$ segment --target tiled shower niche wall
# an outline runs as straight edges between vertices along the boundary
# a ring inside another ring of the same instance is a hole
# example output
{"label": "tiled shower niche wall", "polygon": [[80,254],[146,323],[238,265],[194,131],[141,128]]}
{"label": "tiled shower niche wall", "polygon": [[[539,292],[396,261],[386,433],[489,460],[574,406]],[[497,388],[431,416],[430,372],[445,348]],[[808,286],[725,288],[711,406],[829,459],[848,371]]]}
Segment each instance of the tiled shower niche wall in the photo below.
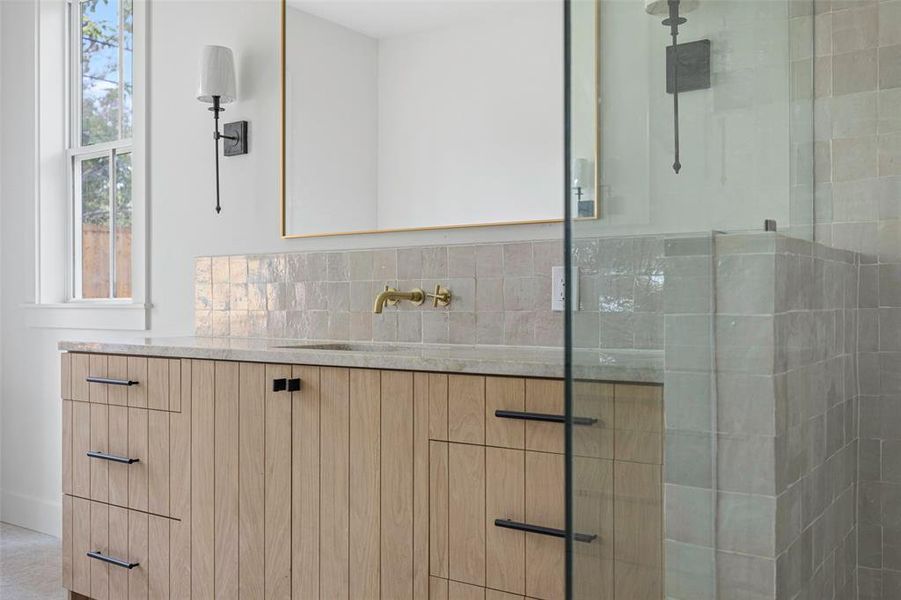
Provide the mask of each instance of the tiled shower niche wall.
{"label": "tiled shower niche wall", "polygon": [[[563,313],[551,311],[551,268],[564,264],[561,240],[494,244],[433,246],[352,251],[205,257],[194,259],[195,335],[420,343],[563,346]],[[573,263],[579,267],[580,309],[574,316],[575,345],[582,348],[663,349],[663,238],[654,236],[581,239],[574,243]],[[418,307],[403,301],[378,315],[372,312],[374,297],[387,285],[404,291],[417,287],[431,292],[437,283],[452,290],[453,300],[447,308],[434,308],[429,301]]]}

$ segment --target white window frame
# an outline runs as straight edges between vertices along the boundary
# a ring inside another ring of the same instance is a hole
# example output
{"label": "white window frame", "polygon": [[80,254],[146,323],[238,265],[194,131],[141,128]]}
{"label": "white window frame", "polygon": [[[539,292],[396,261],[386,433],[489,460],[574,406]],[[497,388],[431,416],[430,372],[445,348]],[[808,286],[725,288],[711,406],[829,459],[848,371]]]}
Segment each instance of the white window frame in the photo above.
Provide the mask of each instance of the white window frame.
{"label": "white window frame", "polygon": [[[72,95],[79,92],[69,86],[71,65],[77,61],[78,79],[71,77],[72,82],[80,81],[80,56],[74,49],[72,18],[80,19],[79,0],[46,0],[35,3],[36,61],[35,95],[37,105],[35,207],[36,231],[36,270],[34,302],[25,304],[28,324],[35,327],[102,330],[147,330],[150,309],[146,263],[149,255],[146,202],[147,44],[148,0],[133,0],[133,49],[132,138],[127,145],[122,142],[87,147],[93,153],[111,153],[118,147],[122,153],[131,152],[132,180],[132,299],[80,299],[76,293],[75,280],[76,240],[77,213],[74,176],[75,144],[73,123],[77,123]],[[89,155],[78,152],[78,157],[83,160]]]}

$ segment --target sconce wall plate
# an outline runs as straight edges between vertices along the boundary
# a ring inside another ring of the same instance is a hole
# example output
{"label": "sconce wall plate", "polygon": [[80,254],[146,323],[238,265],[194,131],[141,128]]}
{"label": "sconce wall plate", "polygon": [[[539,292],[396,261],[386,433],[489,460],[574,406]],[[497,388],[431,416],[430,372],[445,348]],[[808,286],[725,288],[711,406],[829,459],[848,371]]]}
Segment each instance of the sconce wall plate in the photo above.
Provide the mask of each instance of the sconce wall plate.
{"label": "sconce wall plate", "polygon": [[[703,39],[698,41],[678,44],[677,60],[678,64],[678,85],[680,93],[711,88],[710,57],[710,39]],[[668,94],[673,94],[673,45],[666,47],[666,90]]]}
{"label": "sconce wall plate", "polygon": [[223,133],[223,152],[224,156],[234,156],[248,154],[248,121],[237,121],[224,124]]}

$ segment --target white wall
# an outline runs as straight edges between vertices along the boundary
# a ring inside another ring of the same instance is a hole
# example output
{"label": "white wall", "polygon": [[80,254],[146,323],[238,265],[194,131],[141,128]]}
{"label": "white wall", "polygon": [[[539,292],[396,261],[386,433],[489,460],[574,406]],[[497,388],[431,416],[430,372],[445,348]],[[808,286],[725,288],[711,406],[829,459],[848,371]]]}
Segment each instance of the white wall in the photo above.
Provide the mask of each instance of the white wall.
{"label": "white wall", "polygon": [[[476,14],[414,32],[375,39],[288,6],[287,30],[288,202],[288,232],[302,234],[373,229],[388,229],[562,218],[563,209],[557,200],[563,171],[563,18],[562,1],[476,4]],[[397,5],[387,4],[388,12],[400,10]]]}
{"label": "white wall", "polygon": [[[279,200],[279,5],[273,1],[204,1],[154,0],[150,6],[149,117],[149,195],[151,335],[190,335],[193,325],[192,257],[200,255],[452,243],[561,237],[560,225],[528,226],[282,241],[279,236],[280,205]],[[0,39],[0,131],[0,161],[4,175],[0,188],[0,250],[2,281],[0,312],[0,366],[3,376],[0,399],[0,519],[53,533],[60,530],[60,419],[57,342],[62,339],[134,337],[126,333],[27,328],[22,304],[34,301],[34,194],[35,190],[34,3],[29,0],[1,0]],[[224,118],[250,120],[250,154],[222,160],[222,215],[214,213],[213,159],[210,141],[212,120],[206,106],[194,100],[200,48],[207,43],[231,46],[236,53],[240,101],[228,106]]]}
{"label": "white wall", "polygon": [[[791,122],[788,6],[786,2],[756,1],[746,2],[704,1],[697,10],[684,15],[689,20],[680,29],[679,43],[711,39],[712,88],[680,94],[682,172],[673,174],[673,97],[665,92],[665,47],[671,43],[660,17],[646,15],[642,1],[610,0],[601,3],[600,27],[602,64],[600,69],[602,216],[598,222],[581,221],[577,228],[578,235],[761,229],[764,218],[777,218],[781,230],[789,221]],[[800,120],[813,118],[802,111],[795,116]]]}
{"label": "white wall", "polygon": [[286,74],[286,218],[289,233],[360,231],[377,229],[378,143],[379,124],[378,97],[379,73],[379,45],[376,39],[301,11],[289,5],[286,9]]}
{"label": "white wall", "polygon": [[562,2],[524,2],[501,14],[432,31],[382,39],[379,60],[380,97],[379,176],[379,227],[388,228],[562,218],[563,207],[558,198],[563,172],[563,25]]}

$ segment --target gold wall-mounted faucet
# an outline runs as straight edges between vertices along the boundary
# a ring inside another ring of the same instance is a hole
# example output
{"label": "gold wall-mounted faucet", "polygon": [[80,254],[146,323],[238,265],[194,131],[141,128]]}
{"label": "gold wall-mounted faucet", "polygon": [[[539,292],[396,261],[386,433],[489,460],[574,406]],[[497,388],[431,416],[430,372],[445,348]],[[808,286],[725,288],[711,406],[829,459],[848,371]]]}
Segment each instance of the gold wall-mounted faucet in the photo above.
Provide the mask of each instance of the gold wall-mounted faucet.
{"label": "gold wall-mounted faucet", "polygon": [[450,303],[452,296],[450,291],[436,284],[435,292],[426,294],[421,288],[415,288],[408,292],[401,292],[391,287],[386,285],[384,290],[377,295],[374,302],[373,311],[376,314],[381,314],[385,305],[394,306],[399,300],[406,300],[417,306],[421,305],[427,297],[434,300],[433,307],[446,306]]}
{"label": "gold wall-mounted faucet", "polygon": [[408,292],[401,292],[396,289],[386,285],[384,290],[378,294],[375,300],[373,310],[374,314],[381,314],[385,304],[392,306],[401,300],[406,300],[418,306],[424,302],[425,294],[422,289],[416,288]]}

